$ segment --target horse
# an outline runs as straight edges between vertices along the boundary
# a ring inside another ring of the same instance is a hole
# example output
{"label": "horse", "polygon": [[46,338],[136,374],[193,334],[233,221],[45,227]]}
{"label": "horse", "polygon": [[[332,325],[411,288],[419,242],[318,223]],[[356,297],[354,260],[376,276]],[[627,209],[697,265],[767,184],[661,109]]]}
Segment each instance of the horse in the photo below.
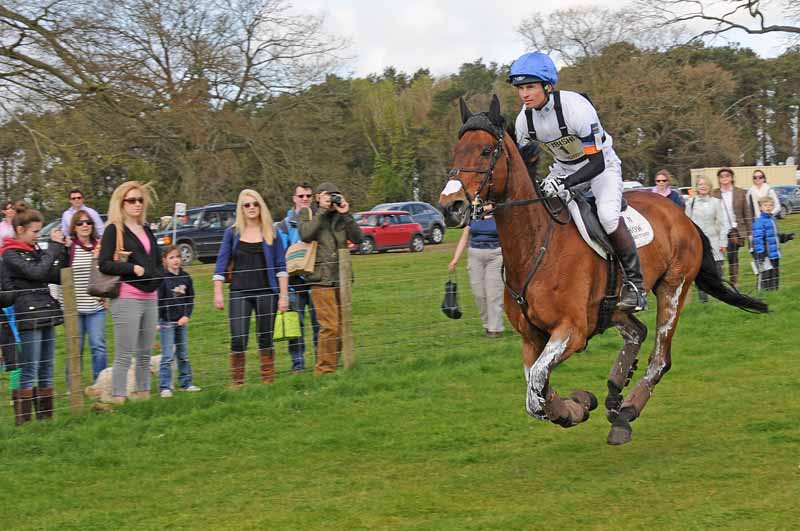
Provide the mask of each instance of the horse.
{"label": "horse", "polygon": [[[574,223],[559,223],[549,198],[544,197],[528,171],[512,136],[506,131],[498,99],[494,95],[488,112],[473,114],[461,98],[462,127],[452,153],[452,164],[447,183],[438,199],[449,227],[463,227],[481,217],[482,205],[492,203],[503,256],[506,288],[504,298],[507,317],[522,339],[522,354],[526,384],[526,413],[539,420],[547,420],[566,428],[585,422],[599,403],[593,394],[581,389],[562,399],[550,383],[552,371],[575,353],[585,350],[592,335],[602,331],[600,307],[610,272],[607,260],[595,253],[583,240]],[[637,356],[649,330],[635,315],[614,310],[607,325],[616,327],[625,341],[607,377],[606,416],[611,425],[607,443],[618,446],[632,440],[631,423],[641,415],[654,389],[671,367],[671,344],[692,283],[705,292],[726,303],[751,312],[767,312],[765,303],[742,294],[720,277],[708,238],[675,204],[658,194],[636,191],[625,193],[625,199],[652,224],[654,240],[639,249],[645,287],[655,295],[657,306],[655,343],[645,372],[626,396],[623,392],[636,370]]]}

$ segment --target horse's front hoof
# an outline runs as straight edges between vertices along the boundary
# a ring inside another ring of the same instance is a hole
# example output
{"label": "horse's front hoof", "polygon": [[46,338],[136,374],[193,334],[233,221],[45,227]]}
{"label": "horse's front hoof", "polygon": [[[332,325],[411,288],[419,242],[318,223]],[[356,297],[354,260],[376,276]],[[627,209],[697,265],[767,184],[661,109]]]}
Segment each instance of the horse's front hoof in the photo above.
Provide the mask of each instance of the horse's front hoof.
{"label": "horse's front hoof", "polygon": [[588,412],[595,410],[598,406],[598,401],[595,395],[587,391],[581,391],[575,391],[569,395],[569,399],[579,404]]}
{"label": "horse's front hoof", "polygon": [[629,422],[619,417],[617,417],[609,433],[607,441],[609,445],[621,445],[630,442],[632,439],[632,430]]}

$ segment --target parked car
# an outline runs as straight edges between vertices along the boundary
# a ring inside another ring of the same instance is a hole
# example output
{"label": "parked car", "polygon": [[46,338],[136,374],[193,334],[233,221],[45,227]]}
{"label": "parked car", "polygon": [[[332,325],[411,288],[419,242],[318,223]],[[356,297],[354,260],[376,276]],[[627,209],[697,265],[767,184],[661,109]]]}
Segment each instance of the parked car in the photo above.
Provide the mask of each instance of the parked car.
{"label": "parked car", "polygon": [[796,185],[780,185],[772,187],[779,199],[781,211],[779,215],[780,218],[784,218],[791,213],[800,212],[800,186]]}
{"label": "parked car", "polygon": [[409,213],[412,219],[423,227],[423,233],[426,240],[434,244],[440,244],[444,237],[445,229],[445,222],[442,213],[430,204],[417,201],[410,201],[408,202],[400,202],[379,204],[372,208],[372,211],[404,211]]}
{"label": "parked car", "polygon": [[[176,245],[180,252],[183,265],[189,265],[196,258],[205,263],[215,261],[220,249],[225,229],[235,222],[236,203],[213,203],[200,207],[189,209],[184,216],[176,216],[165,229],[156,233],[157,242],[162,248],[171,245]],[[173,243],[173,228],[176,223],[175,238]]]}
{"label": "parked car", "polygon": [[348,246],[351,252],[358,252],[362,254],[369,254],[375,251],[385,251],[389,249],[405,248],[415,252],[421,252],[424,248],[423,228],[421,224],[414,222],[408,211],[369,211],[355,214],[354,218],[365,236],[359,246],[349,241]]}
{"label": "parked car", "polygon": [[51,240],[50,236],[53,229],[60,226],[61,218],[59,218],[44,225],[40,231],[37,243],[40,249],[45,250],[47,249]]}

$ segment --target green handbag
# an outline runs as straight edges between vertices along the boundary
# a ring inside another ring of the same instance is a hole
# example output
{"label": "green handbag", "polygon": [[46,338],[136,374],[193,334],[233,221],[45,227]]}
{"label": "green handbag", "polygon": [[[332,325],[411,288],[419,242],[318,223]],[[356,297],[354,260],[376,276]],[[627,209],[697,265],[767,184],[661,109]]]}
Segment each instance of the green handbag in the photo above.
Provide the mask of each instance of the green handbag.
{"label": "green handbag", "polygon": [[298,313],[294,311],[278,312],[275,318],[273,337],[274,342],[298,338],[302,336]]}

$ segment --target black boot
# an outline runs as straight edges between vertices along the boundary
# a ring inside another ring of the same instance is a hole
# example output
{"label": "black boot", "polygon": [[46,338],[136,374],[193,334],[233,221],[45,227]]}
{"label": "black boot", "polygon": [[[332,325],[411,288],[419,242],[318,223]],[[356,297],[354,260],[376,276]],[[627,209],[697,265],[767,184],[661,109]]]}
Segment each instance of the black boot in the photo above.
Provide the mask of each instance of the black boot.
{"label": "black boot", "polygon": [[617,230],[608,235],[623,269],[624,277],[621,296],[616,308],[624,312],[632,313],[646,309],[646,299],[640,262],[636,245],[622,217],[620,218]]}

